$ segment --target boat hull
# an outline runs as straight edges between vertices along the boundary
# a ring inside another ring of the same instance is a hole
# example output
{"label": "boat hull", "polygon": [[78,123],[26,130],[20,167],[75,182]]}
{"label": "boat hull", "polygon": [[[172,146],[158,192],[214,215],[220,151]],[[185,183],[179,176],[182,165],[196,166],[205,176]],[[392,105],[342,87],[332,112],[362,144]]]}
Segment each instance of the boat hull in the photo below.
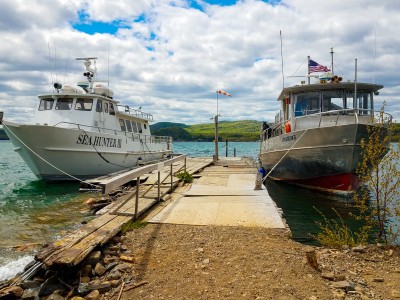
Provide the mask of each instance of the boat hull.
{"label": "boat hull", "polygon": [[261,162],[267,173],[271,171],[270,176],[273,179],[300,185],[305,187],[333,193],[346,193],[355,191],[360,185],[356,172],[358,165],[361,161],[361,140],[368,137],[368,127],[372,125],[360,124],[349,124],[347,125],[335,126],[315,128],[292,132],[268,139],[262,142],[261,147],[260,156]]}
{"label": "boat hull", "polygon": [[117,131],[113,134],[80,130],[76,128],[65,128],[42,125],[20,125],[9,122],[4,122],[4,129],[18,153],[37,177],[46,181],[82,180],[93,178],[136,166],[141,163],[158,160],[172,153],[171,144],[166,142],[156,142],[155,137],[140,135],[133,135],[129,133],[117,135]]}

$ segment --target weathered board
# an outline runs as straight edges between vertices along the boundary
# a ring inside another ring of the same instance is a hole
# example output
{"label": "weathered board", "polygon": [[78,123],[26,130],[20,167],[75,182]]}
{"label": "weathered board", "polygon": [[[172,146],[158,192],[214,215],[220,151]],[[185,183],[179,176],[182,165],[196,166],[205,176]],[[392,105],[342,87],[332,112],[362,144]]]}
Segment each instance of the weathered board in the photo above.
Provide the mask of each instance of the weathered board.
{"label": "weathered board", "polygon": [[[123,225],[131,220],[135,211],[135,191],[124,195],[117,200],[118,203],[113,204],[113,209],[111,209],[104,214],[94,219],[68,235],[54,242],[36,255],[36,260],[44,262],[46,266],[59,265],[63,265],[74,266],[78,264],[96,247],[104,244],[121,230]],[[144,185],[150,185],[151,190],[147,192],[146,197],[140,197],[147,188],[141,188],[139,193],[138,214],[142,214],[158,201],[157,196],[157,187],[158,173],[151,174]],[[196,173],[212,163],[212,159],[208,158],[187,158],[186,170],[191,174]],[[170,192],[170,166],[165,166],[160,173],[161,189],[162,193]],[[183,162],[177,162],[173,164],[173,174],[183,166]],[[173,185],[176,186],[180,181],[173,175]]]}

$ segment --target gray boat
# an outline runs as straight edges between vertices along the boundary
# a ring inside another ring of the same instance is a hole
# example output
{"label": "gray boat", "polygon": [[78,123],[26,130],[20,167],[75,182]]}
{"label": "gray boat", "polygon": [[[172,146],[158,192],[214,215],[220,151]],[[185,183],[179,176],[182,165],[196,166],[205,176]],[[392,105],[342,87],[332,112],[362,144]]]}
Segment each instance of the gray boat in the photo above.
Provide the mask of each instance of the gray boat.
{"label": "gray boat", "polygon": [[[386,129],[392,120],[392,116],[374,109],[374,97],[383,86],[376,84],[352,82],[343,82],[341,78],[328,71],[316,77],[316,83],[306,83],[302,80],[302,84],[284,88],[277,99],[281,102],[281,111],[276,115],[274,124],[264,126],[261,136],[260,157],[261,163],[269,177],[275,180],[283,181],[322,191],[336,194],[354,192],[360,185],[356,172],[357,167],[361,159],[361,140],[368,137],[368,127],[375,126],[378,119],[382,122]],[[389,141],[385,146],[389,149]]]}

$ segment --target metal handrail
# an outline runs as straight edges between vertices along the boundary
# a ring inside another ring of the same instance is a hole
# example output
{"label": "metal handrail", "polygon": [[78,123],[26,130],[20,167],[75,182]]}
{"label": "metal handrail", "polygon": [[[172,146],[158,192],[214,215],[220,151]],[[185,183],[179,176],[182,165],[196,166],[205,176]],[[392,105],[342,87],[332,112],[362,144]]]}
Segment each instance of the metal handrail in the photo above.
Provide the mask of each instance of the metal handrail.
{"label": "metal handrail", "polygon": [[153,121],[153,115],[148,113],[142,112],[142,111],[130,108],[128,105],[117,105],[117,109],[119,107],[123,108],[123,110],[118,110],[118,111],[127,113],[135,116],[141,118],[146,119],[150,121]]}
{"label": "metal handrail", "polygon": [[[340,115],[350,115],[354,112],[355,124],[359,124],[359,116],[370,116],[372,120],[381,120],[385,126],[391,123],[393,118],[391,114],[383,112],[377,112],[371,109],[351,109],[333,110],[322,112],[301,116],[294,117],[295,125],[297,125],[297,121],[298,119],[314,117],[319,117],[319,123],[317,128],[320,128],[322,119],[323,116],[332,115],[337,115],[335,126],[337,126],[339,119]],[[273,123],[271,127],[261,132],[260,137],[262,141],[266,140],[272,137],[278,136],[282,134],[282,129],[285,123],[291,121],[290,119],[284,121]],[[271,130],[271,134],[268,136],[268,130]]]}
{"label": "metal handrail", "polygon": [[[122,133],[124,135],[129,138],[132,138],[133,142],[136,139],[151,143],[160,143],[164,142],[168,143],[172,142],[172,137],[166,136],[158,136],[135,133],[118,130],[106,128],[95,126],[86,125],[75,123],[62,121],[52,126],[55,127],[62,127],[58,125],[64,124],[75,125],[78,130],[84,130],[86,126],[86,128],[96,129],[99,133],[107,133],[117,135]],[[93,132],[93,130],[90,131]]]}

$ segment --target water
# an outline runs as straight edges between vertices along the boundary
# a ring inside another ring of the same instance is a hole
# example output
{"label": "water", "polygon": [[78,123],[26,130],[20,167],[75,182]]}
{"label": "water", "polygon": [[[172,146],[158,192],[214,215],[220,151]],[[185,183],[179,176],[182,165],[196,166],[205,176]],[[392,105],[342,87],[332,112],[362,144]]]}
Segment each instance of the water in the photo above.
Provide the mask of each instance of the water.
{"label": "water", "polygon": [[17,261],[24,261],[24,257],[31,257],[33,249],[42,244],[49,242],[57,236],[64,233],[66,229],[71,229],[81,222],[91,217],[84,202],[89,195],[78,193],[79,184],[73,183],[52,184],[48,185],[36,178],[17,153],[13,151],[13,146],[10,141],[0,141],[0,193],[0,279],[5,273],[4,266]]}
{"label": "water", "polygon": [[[173,146],[174,152],[185,154],[189,156],[198,157],[212,157],[215,152],[215,142],[174,142]],[[236,151],[236,157],[251,157],[255,159],[257,158],[259,151],[259,142],[228,142],[228,157],[234,157],[234,151]],[[219,157],[226,157],[226,142],[219,142]]]}
{"label": "water", "polygon": [[[79,225],[83,221],[91,218],[84,201],[92,195],[78,193],[79,183],[64,183],[48,185],[37,179],[14,150],[10,141],[0,141],[0,188],[2,192],[0,198],[0,280],[14,276],[33,256],[31,248],[50,241]],[[350,211],[349,199],[322,194],[298,187],[286,184],[267,181],[266,185],[270,195],[279,207],[283,209],[284,216],[296,240],[308,243],[312,242],[310,236],[319,232],[315,222],[323,219],[317,212],[316,208],[329,218],[337,218],[332,211],[333,207],[340,213],[345,221],[352,222],[348,215]],[[174,151],[196,157],[212,157],[215,146],[213,142],[174,142]],[[235,149],[238,157],[246,156],[256,158],[259,151],[259,142],[229,142],[228,147],[228,156],[232,157]],[[219,142],[219,156],[224,157],[226,152],[225,143]]]}

